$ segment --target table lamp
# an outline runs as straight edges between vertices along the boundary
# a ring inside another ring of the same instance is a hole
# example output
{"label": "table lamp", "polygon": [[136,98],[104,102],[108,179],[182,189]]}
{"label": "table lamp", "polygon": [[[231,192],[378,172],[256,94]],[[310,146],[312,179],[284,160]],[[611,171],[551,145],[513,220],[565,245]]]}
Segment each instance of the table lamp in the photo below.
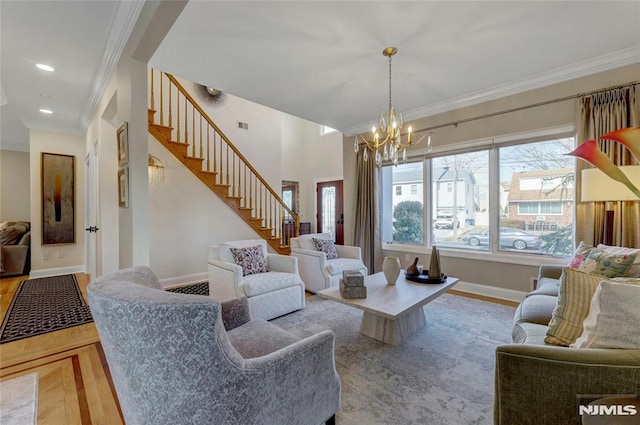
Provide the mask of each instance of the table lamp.
{"label": "table lamp", "polygon": [[[582,179],[581,202],[593,202],[602,201],[607,202],[605,214],[604,229],[604,245],[613,245],[613,232],[615,212],[608,203],[618,201],[640,201],[640,199],[625,185],[611,178],[598,168],[582,169]],[[640,166],[618,166],[631,182],[640,188]]]}

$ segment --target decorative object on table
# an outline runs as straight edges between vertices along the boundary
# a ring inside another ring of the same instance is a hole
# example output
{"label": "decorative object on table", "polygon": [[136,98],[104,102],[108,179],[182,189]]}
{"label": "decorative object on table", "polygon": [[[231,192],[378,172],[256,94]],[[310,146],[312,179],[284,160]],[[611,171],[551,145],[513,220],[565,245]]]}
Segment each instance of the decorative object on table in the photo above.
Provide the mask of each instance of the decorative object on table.
{"label": "decorative object on table", "polygon": [[441,271],[439,253],[437,247],[433,244],[432,250],[429,269],[429,274],[432,278],[436,278],[440,277],[442,273]]}
{"label": "decorative object on table", "polygon": [[400,261],[398,257],[385,257],[383,261],[383,272],[387,282],[387,284],[391,285],[395,285],[401,269]]}
{"label": "decorative object on table", "polygon": [[345,270],[343,273],[343,278],[339,282],[339,287],[341,296],[346,299],[355,299],[366,298],[367,294],[366,288],[364,285],[364,275],[358,270]]}
{"label": "decorative object on table", "polygon": [[123,122],[123,123],[117,130],[117,137],[118,159],[118,165],[121,166],[126,165],[128,162],[129,151],[128,150],[128,126],[127,122]]}
{"label": "decorative object on table", "polygon": [[42,218],[42,245],[68,244],[75,244],[75,156],[41,152],[41,184]]}
{"label": "decorative object on table", "polygon": [[405,274],[411,276],[416,276],[420,274],[420,272],[418,269],[417,264],[419,260],[417,256],[414,260],[414,262],[406,269]]}
{"label": "decorative object on table", "polygon": [[364,286],[364,275],[358,270],[344,270],[343,273],[343,279],[345,286],[350,286],[354,287],[359,286]]}
{"label": "decorative object on table", "polygon": [[407,280],[418,283],[431,284],[438,284],[446,282],[447,278],[447,275],[441,273],[439,277],[433,277],[429,275],[429,270],[424,270],[421,274],[416,276],[406,275],[405,278]]}

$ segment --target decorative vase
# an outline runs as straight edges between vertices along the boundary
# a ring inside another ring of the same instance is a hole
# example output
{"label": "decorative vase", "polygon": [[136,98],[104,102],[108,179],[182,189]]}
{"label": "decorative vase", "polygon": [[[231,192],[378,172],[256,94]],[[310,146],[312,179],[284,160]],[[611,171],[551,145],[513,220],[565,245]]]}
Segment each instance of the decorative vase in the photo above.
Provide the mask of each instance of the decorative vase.
{"label": "decorative vase", "polygon": [[430,262],[429,273],[429,278],[440,278],[441,274],[440,262],[439,253],[435,245],[433,245],[432,250]]}
{"label": "decorative vase", "polygon": [[419,259],[417,256],[414,261],[406,270],[406,275],[413,276],[417,276],[421,273],[418,269],[418,263]]}
{"label": "decorative vase", "polygon": [[398,277],[400,273],[401,269],[400,259],[397,257],[385,257],[383,261],[383,272],[386,279],[388,285],[395,285]]}

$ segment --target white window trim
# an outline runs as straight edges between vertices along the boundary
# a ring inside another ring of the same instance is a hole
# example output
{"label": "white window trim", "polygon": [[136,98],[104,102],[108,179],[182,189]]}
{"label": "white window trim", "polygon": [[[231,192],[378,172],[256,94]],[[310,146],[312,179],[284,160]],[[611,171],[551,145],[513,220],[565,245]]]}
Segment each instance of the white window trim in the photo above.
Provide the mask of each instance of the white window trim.
{"label": "white window trim", "polygon": [[[414,161],[421,156],[425,164],[423,168],[424,176],[424,181],[432,182],[432,167],[426,165],[426,160],[436,157],[452,155],[475,151],[487,150],[489,154],[489,205],[490,211],[498,211],[500,207],[500,176],[498,148],[504,146],[541,142],[550,139],[568,137],[575,137],[575,130],[572,124],[558,126],[532,131],[499,136],[489,139],[481,139],[473,141],[434,148],[429,154],[424,150],[417,150],[409,157],[408,162]],[[477,251],[450,247],[439,247],[442,257],[463,258],[513,264],[537,266],[544,264],[566,264],[567,257],[558,257],[548,254],[514,253],[500,249],[499,242],[500,214],[489,214],[490,245],[488,250]],[[394,242],[382,242],[382,251],[390,251],[409,252],[421,254],[430,254],[433,244],[432,213],[431,208],[424,207],[423,228],[425,232],[423,244],[417,245]],[[432,199],[432,184],[423,184],[423,200]],[[573,208],[575,217],[575,201]]]}

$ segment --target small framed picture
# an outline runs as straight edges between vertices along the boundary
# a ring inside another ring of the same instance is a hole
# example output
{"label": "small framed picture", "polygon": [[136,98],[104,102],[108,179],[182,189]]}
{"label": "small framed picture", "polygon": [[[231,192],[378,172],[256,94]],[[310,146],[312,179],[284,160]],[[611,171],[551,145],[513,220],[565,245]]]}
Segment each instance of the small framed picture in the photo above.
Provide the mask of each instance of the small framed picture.
{"label": "small framed picture", "polygon": [[118,154],[118,162],[120,166],[126,165],[128,162],[128,126],[127,122],[123,122],[123,123],[117,130]]}
{"label": "small framed picture", "polygon": [[119,169],[118,174],[118,191],[119,207],[124,208],[128,208],[129,190],[128,167],[124,167]]}

